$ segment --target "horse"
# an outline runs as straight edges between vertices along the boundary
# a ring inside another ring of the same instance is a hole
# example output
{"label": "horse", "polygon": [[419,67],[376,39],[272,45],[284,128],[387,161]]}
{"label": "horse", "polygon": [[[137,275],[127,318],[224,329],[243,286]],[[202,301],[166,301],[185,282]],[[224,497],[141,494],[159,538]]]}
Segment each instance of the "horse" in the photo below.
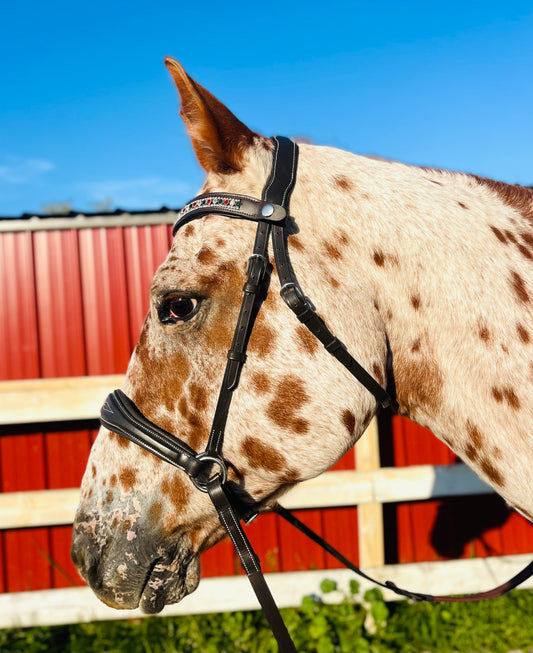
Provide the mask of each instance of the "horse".
{"label": "horse", "polygon": [[[529,429],[533,415],[533,193],[531,189],[463,173],[404,164],[302,142],[284,235],[294,270],[327,328],[336,333],[376,385],[393,393],[398,413],[430,429],[517,510],[533,522],[533,437]],[[273,273],[248,341],[247,357],[227,418],[223,455],[228,481],[266,510],[294,484],[319,475],[336,462],[361,436],[380,405],[377,396],[334,359],[285,304],[279,280]],[[82,576],[102,601],[117,609],[137,608],[152,614],[194,591],[200,581],[199,555],[224,537],[225,532],[207,493],[197,491],[185,474],[111,429],[102,427],[92,448],[83,480],[73,531],[72,558]],[[210,436],[210,421],[217,408],[217,396],[242,299],[246,261],[254,239],[255,224],[247,220],[230,220],[215,211],[178,228],[169,254],[155,274],[150,291],[150,308],[128,367],[122,391],[150,422],[196,451],[204,450]],[[273,167],[274,141],[251,130],[171,58],[164,60],[181,98],[181,112],[197,158],[207,175],[199,198],[222,194],[260,198]]]}

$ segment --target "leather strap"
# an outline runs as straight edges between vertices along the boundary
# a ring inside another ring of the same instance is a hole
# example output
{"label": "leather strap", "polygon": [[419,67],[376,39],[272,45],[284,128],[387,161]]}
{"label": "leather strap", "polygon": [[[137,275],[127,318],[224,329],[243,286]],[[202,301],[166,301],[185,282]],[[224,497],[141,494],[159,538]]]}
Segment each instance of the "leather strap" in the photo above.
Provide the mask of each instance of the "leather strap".
{"label": "leather strap", "polygon": [[289,634],[263,575],[259,561],[247,537],[242,528],[239,520],[218,476],[210,480],[207,484],[209,495],[216,509],[221,523],[231,539],[240,559],[241,565],[249,580],[278,644],[280,653],[296,653],[296,649]]}
{"label": "leather strap", "polygon": [[118,388],[108,396],[101,409],[100,418],[101,424],[108,429],[125,437],[136,444],[183,471],[193,478],[197,477],[203,464],[198,461],[196,452],[184,442],[178,439],[162,429],[146,418],[139,410],[132,400]]}
{"label": "leather strap", "polygon": [[488,591],[469,594],[461,596],[433,595],[415,592],[401,588],[391,581],[381,582],[369,576],[314,531],[296,517],[288,510],[276,503],[272,508],[273,511],[329,553],[345,566],[361,577],[381,587],[391,590],[397,594],[416,601],[433,602],[474,602],[499,597],[516,587],[533,575],[533,562],[529,563],[526,567],[506,582]]}
{"label": "leather strap", "polygon": [[243,288],[243,298],[231,346],[227,355],[228,359],[219,394],[206,451],[210,455],[221,455],[226,424],[233,393],[238,385],[242,368],[246,361],[246,352],[248,343],[256,317],[266,293],[269,281],[271,267],[268,261],[268,243],[270,232],[270,224],[263,222],[258,223],[253,253],[248,260],[246,271],[247,279]]}

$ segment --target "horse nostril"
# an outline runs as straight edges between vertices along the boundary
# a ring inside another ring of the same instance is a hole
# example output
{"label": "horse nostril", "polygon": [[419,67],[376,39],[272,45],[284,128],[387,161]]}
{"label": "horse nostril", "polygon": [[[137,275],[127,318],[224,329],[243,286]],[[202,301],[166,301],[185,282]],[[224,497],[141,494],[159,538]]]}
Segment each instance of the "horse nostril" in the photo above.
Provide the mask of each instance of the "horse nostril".
{"label": "horse nostril", "polygon": [[74,533],[70,552],[71,558],[73,562],[77,569],[81,572],[85,568],[86,548],[80,540],[81,538],[75,533]]}
{"label": "horse nostril", "polygon": [[87,581],[90,587],[95,591],[97,591],[103,587],[103,579],[99,573],[99,565],[97,560],[86,569]]}

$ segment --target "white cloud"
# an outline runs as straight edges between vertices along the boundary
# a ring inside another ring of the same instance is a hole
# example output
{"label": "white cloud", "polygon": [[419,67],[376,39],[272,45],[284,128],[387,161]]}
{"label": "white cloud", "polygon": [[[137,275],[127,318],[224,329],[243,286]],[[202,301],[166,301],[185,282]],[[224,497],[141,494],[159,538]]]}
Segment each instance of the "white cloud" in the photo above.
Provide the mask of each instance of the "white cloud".
{"label": "white cloud", "polygon": [[88,203],[100,202],[108,198],[112,200],[113,206],[125,209],[143,209],[158,208],[164,205],[170,207],[177,207],[195,193],[192,184],[174,179],[157,176],[151,176],[133,179],[109,180],[94,182],[88,182],[80,184],[81,191],[86,195]]}
{"label": "white cloud", "polygon": [[56,168],[53,163],[49,161],[41,159],[32,159],[34,158],[24,159],[19,157],[9,156],[0,161],[0,182],[8,184],[24,184],[32,181],[37,177]]}

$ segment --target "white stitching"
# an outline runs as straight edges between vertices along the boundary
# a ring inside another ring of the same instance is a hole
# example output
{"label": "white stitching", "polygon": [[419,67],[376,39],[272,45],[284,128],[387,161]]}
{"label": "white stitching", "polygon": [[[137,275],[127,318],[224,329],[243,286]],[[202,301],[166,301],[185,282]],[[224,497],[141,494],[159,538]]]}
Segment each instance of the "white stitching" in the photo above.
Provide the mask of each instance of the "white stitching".
{"label": "white stitching", "polygon": [[[220,518],[224,521],[224,526],[230,537],[237,551],[239,551],[239,548],[224,515],[221,510],[219,513]],[[259,567],[258,567],[253,554],[250,550],[248,543],[244,537],[243,540],[244,544],[253,564],[255,571],[260,571]],[[247,566],[245,560],[241,557],[241,561],[245,570],[247,574],[250,574],[250,571]],[[232,520],[238,529],[239,527],[232,512],[229,510]]]}

